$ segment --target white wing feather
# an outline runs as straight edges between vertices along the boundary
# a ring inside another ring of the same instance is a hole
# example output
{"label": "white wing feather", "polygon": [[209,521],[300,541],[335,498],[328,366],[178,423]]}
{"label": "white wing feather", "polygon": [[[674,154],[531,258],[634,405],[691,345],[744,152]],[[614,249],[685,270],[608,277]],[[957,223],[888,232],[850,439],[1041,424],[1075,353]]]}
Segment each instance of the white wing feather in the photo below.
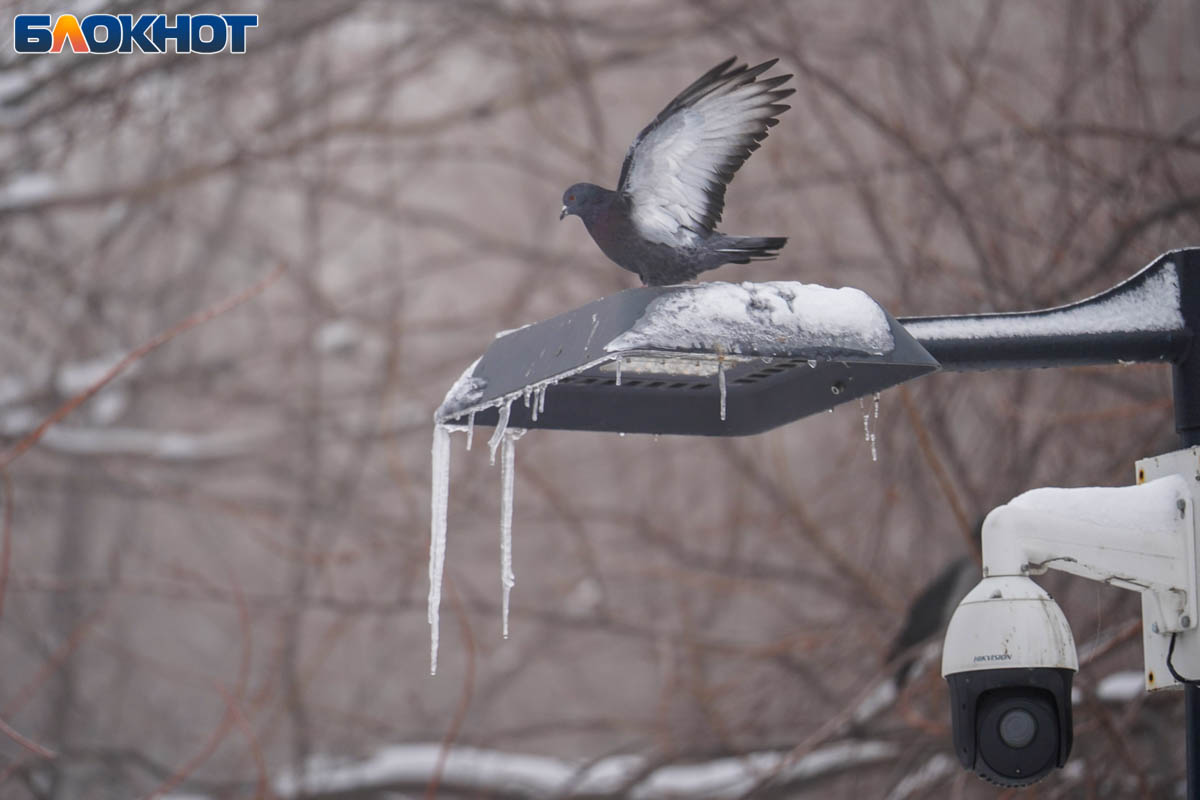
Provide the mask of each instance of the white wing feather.
{"label": "white wing feather", "polygon": [[[617,188],[631,200],[633,221],[644,239],[673,246],[688,245],[710,232],[721,217],[725,184],[765,136],[768,128],[775,123],[774,116],[787,108],[777,102],[792,91],[774,88],[784,79],[755,82],[744,69],[717,76],[710,86],[692,87],[667,107],[685,101],[664,119],[655,120],[635,141],[627,158],[624,183]],[[686,98],[687,93],[700,94],[696,99]]]}

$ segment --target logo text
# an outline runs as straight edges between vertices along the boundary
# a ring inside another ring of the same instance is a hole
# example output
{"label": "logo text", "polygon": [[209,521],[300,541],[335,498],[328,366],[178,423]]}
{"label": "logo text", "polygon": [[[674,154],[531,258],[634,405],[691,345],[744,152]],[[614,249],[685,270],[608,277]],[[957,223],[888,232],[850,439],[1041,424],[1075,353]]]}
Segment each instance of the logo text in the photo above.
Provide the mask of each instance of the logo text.
{"label": "logo text", "polygon": [[232,53],[246,53],[247,30],[258,26],[258,14],[176,14],[172,24],[166,14],[141,14],[136,19],[130,14],[89,14],[80,19],[72,14],[63,14],[52,20],[51,14],[17,14],[14,20],[14,49],[19,53],[60,53],[65,49],[77,53],[131,53],[135,50],[146,53],[190,53],[213,54],[227,50]]}

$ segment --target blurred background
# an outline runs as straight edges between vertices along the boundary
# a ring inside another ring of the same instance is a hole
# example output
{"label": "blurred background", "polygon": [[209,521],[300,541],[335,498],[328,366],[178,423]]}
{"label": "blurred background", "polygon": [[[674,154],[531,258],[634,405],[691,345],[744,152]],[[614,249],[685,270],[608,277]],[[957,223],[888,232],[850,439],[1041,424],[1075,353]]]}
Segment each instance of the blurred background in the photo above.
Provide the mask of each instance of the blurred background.
{"label": "blurred background", "polygon": [[[791,280],[862,288],[897,316],[1039,308],[1087,296],[1124,279],[1165,249],[1200,244],[1200,8],[1184,0],[811,2],[466,0],[45,3],[5,2],[0,57],[0,450],[157,333],[259,281],[282,262],[288,271],[259,296],[143,357],[9,467],[10,543],[0,628],[0,790],[2,798],[248,797],[1011,797],[961,770],[951,752],[946,691],[937,666],[945,611],[978,574],[972,531],[987,510],[1032,487],[1130,484],[1135,458],[1174,449],[1168,369],[1154,366],[932,376],[882,395],[874,463],[856,403],[761,436],[729,441],[533,431],[518,444],[512,637],[500,637],[499,478],[478,431],[472,452],[455,436],[439,675],[430,677],[427,615],[431,414],[453,381],[501,330],[540,320],[637,283],[603,256],[577,220],[557,221],[562,189],[582,179],[613,187],[628,143],[680,88],[729,55],[780,60],[797,90],[790,110],[730,187],[724,230],[791,237],[780,259],[705,274],[715,280]],[[1081,648],[1072,762],[1021,797],[1166,798],[1182,792],[1183,696],[1142,694],[1139,601],[1133,593],[1052,574],[1041,581],[1063,605]],[[15,13],[259,12],[244,55],[16,55],[10,45]],[[600,762],[611,778],[600,787],[580,770]]]}

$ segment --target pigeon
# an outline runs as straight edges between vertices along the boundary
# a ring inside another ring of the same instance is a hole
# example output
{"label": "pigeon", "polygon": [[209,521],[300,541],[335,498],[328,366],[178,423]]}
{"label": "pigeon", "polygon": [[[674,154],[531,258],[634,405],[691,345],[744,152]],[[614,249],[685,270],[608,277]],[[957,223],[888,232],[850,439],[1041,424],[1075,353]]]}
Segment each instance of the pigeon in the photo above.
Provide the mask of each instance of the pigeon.
{"label": "pigeon", "polygon": [[638,275],[646,286],[670,285],[694,279],[698,274],[726,263],[742,264],[776,257],[788,240],[784,237],[729,236],[714,229],[722,215],[726,185],[789,107],[779,102],[795,90],[778,88],[793,76],[789,74],[759,78],[779,61],[775,59],[751,67],[732,57],[711,69],[675,97],[635,139],[626,155],[615,192],[590,183],[578,183],[565,190],[560,220],[569,215],[579,216],[597,245],[615,264]]}

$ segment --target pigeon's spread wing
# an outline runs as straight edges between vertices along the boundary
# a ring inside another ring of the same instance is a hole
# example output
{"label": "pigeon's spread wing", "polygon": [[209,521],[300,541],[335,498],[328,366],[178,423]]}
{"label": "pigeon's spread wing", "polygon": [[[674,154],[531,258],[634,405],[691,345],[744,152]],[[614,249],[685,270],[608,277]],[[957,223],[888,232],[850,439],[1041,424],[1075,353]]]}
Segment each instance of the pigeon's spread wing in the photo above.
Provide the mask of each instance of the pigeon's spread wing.
{"label": "pigeon's spread wing", "polygon": [[791,74],[756,80],[776,63],[776,59],[754,66],[736,65],[733,57],[703,75],[668,104],[658,116],[636,137],[625,159],[617,189],[630,200],[633,222],[645,239],[673,246],[690,243],[699,235],[712,231],[721,218],[726,185],[788,107],[778,102],[795,90],[778,88]]}

